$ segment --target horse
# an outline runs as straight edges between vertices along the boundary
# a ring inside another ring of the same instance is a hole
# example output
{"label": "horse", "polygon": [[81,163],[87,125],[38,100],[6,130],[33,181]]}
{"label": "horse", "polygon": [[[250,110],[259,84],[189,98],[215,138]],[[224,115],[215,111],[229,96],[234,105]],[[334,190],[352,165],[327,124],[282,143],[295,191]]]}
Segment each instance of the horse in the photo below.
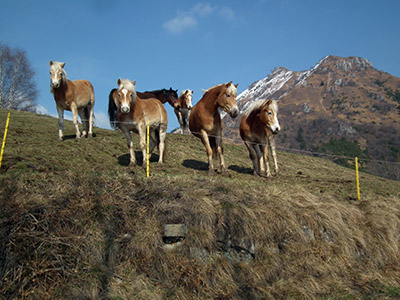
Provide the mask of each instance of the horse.
{"label": "horse", "polygon": [[180,97],[176,100],[174,102],[174,111],[177,117],[178,121],[180,125],[180,133],[182,134],[186,131],[187,131],[189,115],[190,115],[190,111],[192,108],[192,100],[193,90],[187,90],[189,89],[182,91]]}
{"label": "horse", "polygon": [[[137,96],[141,99],[145,99],[154,98],[158,100],[163,104],[167,102],[173,107],[174,107],[174,103],[178,98],[177,91],[179,90],[174,90],[170,87],[169,91],[168,89],[153,90],[155,91],[136,92]],[[117,94],[118,89],[114,88],[110,91],[109,96],[109,110],[108,112],[109,116],[112,112],[114,113],[113,120],[115,121],[117,117],[116,115],[117,111],[117,107],[116,109],[113,99],[113,98],[117,96]],[[116,126],[112,125],[113,128],[119,128],[119,124],[116,124]]]}
{"label": "horse", "polygon": [[170,86],[170,90],[165,89],[150,91],[141,92],[137,92],[138,97],[142,99],[155,98],[159,100],[163,104],[167,102],[173,107],[174,107],[174,102],[177,100],[178,96],[177,91],[179,90],[173,90]]}
{"label": "horse", "polygon": [[66,73],[64,69],[65,63],[50,60],[50,82],[51,92],[53,95],[56,103],[59,120],[59,140],[63,140],[64,116],[64,110],[72,111],[73,121],[76,131],[76,139],[80,139],[81,135],[80,134],[78,120],[78,113],[84,126],[83,127],[82,136],[93,137],[93,127],[94,107],[95,101],[93,85],[88,80],[78,80],[70,81],[67,77]]}
{"label": "horse", "polygon": [[[177,90],[173,90],[170,86],[170,90],[164,89],[150,91],[140,92],[137,91],[136,93],[139,98],[144,99],[154,98],[159,100],[163,104],[167,102],[173,107],[174,107],[174,103],[178,98]],[[109,96],[109,100],[116,95],[118,89],[114,88],[110,91]]]}
{"label": "horse", "polygon": [[278,102],[274,100],[258,100],[249,106],[243,114],[240,125],[240,135],[246,146],[253,164],[253,174],[256,175],[263,176],[266,167],[266,177],[272,177],[268,160],[268,147],[270,145],[275,168],[275,175],[278,175],[278,167],[276,151],[275,136],[280,130],[280,127],[277,115],[278,115]]}
{"label": "horse", "polygon": [[196,105],[192,108],[189,119],[189,127],[192,134],[197,137],[200,138],[205,147],[208,158],[209,169],[208,171],[210,174],[214,172],[213,156],[219,156],[220,164],[220,172],[223,173],[226,169],[223,155],[222,138],[222,123],[219,111],[218,109],[221,108],[233,118],[237,117],[239,110],[236,102],[237,90],[237,85],[233,85],[231,80],[231,82],[214,86],[205,91],[202,97]]}
{"label": "horse", "polygon": [[[139,134],[139,143],[143,156],[143,162],[142,166],[146,168],[146,156],[147,152],[146,147],[147,123],[150,126],[150,137],[149,153],[151,153],[156,145],[159,149],[159,156],[158,165],[162,167],[164,159],[165,142],[168,119],[167,113],[165,108],[159,100],[152,98],[144,100],[137,96],[136,89],[136,81],[131,81],[127,79],[117,79],[118,88],[109,101],[109,113],[110,123],[113,128],[119,127],[126,137],[130,154],[130,161],[131,165],[136,166],[136,161],[133,146],[132,138],[130,132],[132,131]],[[151,134],[153,132],[155,132],[155,141]]]}

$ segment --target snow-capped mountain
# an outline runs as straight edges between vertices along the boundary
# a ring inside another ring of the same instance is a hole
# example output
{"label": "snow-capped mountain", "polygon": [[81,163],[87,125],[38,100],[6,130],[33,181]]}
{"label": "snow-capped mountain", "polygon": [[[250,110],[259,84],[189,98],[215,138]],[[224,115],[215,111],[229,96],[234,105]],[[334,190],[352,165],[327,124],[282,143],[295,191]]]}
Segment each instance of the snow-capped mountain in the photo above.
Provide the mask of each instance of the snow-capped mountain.
{"label": "snow-capped mountain", "polygon": [[[266,77],[256,81],[238,95],[237,100],[241,115],[252,102],[261,99],[272,99],[279,100],[280,111],[279,118],[282,130],[278,137],[278,143],[281,147],[311,151],[320,151],[349,156],[357,154],[372,160],[400,161],[400,94],[400,78],[375,69],[367,59],[359,57],[347,57],[325,56],[312,69],[301,71],[292,71],[283,67],[276,68]],[[234,119],[224,115],[224,135],[240,141],[239,132],[240,116]],[[377,166],[371,167],[369,163],[368,167],[374,173],[388,177],[400,179],[400,168],[396,165],[395,169],[389,171],[387,167]],[[340,147],[354,149],[347,153]]]}

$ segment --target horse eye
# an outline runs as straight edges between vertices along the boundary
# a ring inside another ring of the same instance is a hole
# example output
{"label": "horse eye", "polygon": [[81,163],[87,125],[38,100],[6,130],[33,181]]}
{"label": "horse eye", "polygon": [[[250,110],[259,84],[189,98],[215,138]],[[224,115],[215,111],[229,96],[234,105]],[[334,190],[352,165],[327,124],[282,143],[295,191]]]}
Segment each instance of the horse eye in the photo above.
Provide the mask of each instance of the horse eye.
{"label": "horse eye", "polygon": [[226,97],[229,98],[231,96],[228,94],[226,94]]}
{"label": "horse eye", "polygon": [[272,113],[268,111],[267,113],[268,115],[272,115]]}

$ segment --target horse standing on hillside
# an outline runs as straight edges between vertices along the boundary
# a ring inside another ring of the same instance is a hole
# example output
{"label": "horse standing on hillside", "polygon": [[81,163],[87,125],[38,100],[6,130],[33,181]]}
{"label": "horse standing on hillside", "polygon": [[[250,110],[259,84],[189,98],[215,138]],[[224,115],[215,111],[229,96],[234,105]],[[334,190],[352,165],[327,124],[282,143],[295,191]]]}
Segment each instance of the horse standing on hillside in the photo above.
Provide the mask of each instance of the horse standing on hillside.
{"label": "horse standing on hillside", "polygon": [[278,175],[278,167],[275,141],[274,136],[280,131],[280,127],[277,115],[278,113],[278,106],[277,101],[271,100],[259,100],[250,105],[246,110],[243,115],[240,126],[240,135],[248,149],[250,158],[253,164],[254,175],[264,176],[266,170],[266,177],[272,177],[268,160],[268,146],[270,145],[275,168],[275,175]]}
{"label": "horse standing on hillside", "polygon": [[192,108],[192,100],[193,90],[184,90],[183,92],[182,90],[180,97],[176,100],[174,102],[174,111],[177,117],[178,121],[180,125],[180,133],[182,134],[187,130],[190,111]]}
{"label": "horse standing on hillside", "polygon": [[70,81],[67,77],[66,73],[64,69],[65,63],[50,61],[50,79],[51,93],[53,93],[57,108],[59,119],[59,140],[63,140],[64,116],[64,110],[72,111],[73,121],[76,131],[76,140],[81,137],[79,129],[78,118],[77,116],[79,115],[83,124],[82,136],[92,137],[95,96],[94,98],[94,90],[92,84],[86,80],[78,80]]}
{"label": "horse standing on hillside", "polygon": [[239,112],[238,107],[236,102],[237,88],[238,85],[233,85],[231,80],[231,82],[218,85],[210,88],[206,91],[201,99],[192,109],[189,119],[189,127],[192,134],[201,139],[205,147],[208,158],[209,168],[209,173],[214,172],[213,156],[219,156],[220,162],[221,172],[225,172],[225,164],[223,156],[222,137],[222,123],[218,108],[221,108],[233,118],[237,116]]}
{"label": "horse standing on hillside", "polygon": [[[132,131],[139,134],[139,142],[143,157],[143,162],[142,166],[146,168],[146,156],[147,152],[146,147],[147,123],[150,127],[150,137],[149,153],[151,153],[156,145],[159,149],[159,156],[158,165],[162,166],[164,158],[165,142],[168,119],[166,110],[160,101],[154,98],[143,100],[137,96],[135,85],[136,81],[125,80],[117,79],[118,88],[109,100],[109,106],[108,110],[111,125],[114,129],[118,125],[126,137],[130,154],[130,161],[132,165],[136,165],[136,161],[133,146],[132,138],[130,132]],[[151,134],[152,132],[155,132],[155,141]]]}
{"label": "horse standing on hillside", "polygon": [[[165,89],[155,90],[154,91],[136,92],[136,95],[141,99],[147,99],[154,98],[158,100],[163,104],[167,102],[173,107],[174,107],[174,103],[178,98],[177,90],[173,90],[171,87],[169,90]],[[109,116],[112,111],[115,115],[113,117],[114,121],[116,118],[117,108],[116,108],[114,103],[113,98],[117,96],[117,93],[118,89],[114,88],[110,91],[109,96],[109,112],[108,110]],[[117,123],[116,128],[119,128],[119,125]]]}

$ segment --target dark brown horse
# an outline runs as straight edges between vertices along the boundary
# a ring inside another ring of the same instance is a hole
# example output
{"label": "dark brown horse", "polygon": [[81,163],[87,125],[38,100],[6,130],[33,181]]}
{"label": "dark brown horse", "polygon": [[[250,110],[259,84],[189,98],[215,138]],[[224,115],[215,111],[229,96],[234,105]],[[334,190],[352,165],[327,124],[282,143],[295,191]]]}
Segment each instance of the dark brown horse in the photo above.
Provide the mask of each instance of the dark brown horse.
{"label": "dark brown horse", "polygon": [[263,176],[266,171],[266,177],[271,177],[271,174],[268,159],[268,146],[270,145],[275,168],[275,174],[278,174],[278,168],[275,141],[274,136],[281,130],[277,116],[278,112],[278,106],[277,101],[271,100],[259,100],[250,105],[246,110],[243,115],[240,126],[240,134],[249,152],[249,156],[253,163],[254,175],[258,175]]}
{"label": "dark brown horse", "polygon": [[236,102],[237,88],[238,85],[233,85],[231,80],[231,82],[218,85],[206,90],[202,98],[192,109],[189,119],[189,127],[192,134],[201,139],[205,147],[208,158],[209,168],[209,172],[214,172],[213,156],[219,156],[220,162],[221,172],[225,171],[225,164],[223,156],[222,137],[222,122],[218,109],[221,108],[233,118],[237,116],[239,112],[238,107]]}
{"label": "dark brown horse", "polygon": [[[113,97],[109,99],[109,112],[110,122],[113,127],[118,126],[126,136],[130,153],[130,161],[132,165],[136,165],[132,139],[130,132],[132,131],[139,134],[140,146],[143,156],[143,167],[146,167],[146,156],[147,152],[146,147],[147,123],[150,127],[150,145],[149,154],[153,151],[154,147],[158,145],[159,151],[159,158],[158,165],[162,165],[164,157],[165,143],[166,134],[168,119],[165,107],[156,98],[151,98],[144,100],[140,99],[136,93],[135,86],[136,82],[125,79],[124,80],[118,79],[118,88]],[[155,132],[155,136],[156,140],[151,136],[151,132]]]}
{"label": "dark brown horse", "polygon": [[88,80],[78,80],[70,81],[67,77],[66,73],[64,69],[65,63],[50,61],[50,80],[51,92],[53,93],[57,108],[59,119],[59,140],[63,140],[63,133],[64,123],[63,119],[64,115],[64,110],[72,111],[73,118],[73,122],[75,126],[77,139],[81,138],[78,121],[78,113],[84,126],[83,127],[82,136],[92,137],[93,120],[95,99],[93,86]]}

